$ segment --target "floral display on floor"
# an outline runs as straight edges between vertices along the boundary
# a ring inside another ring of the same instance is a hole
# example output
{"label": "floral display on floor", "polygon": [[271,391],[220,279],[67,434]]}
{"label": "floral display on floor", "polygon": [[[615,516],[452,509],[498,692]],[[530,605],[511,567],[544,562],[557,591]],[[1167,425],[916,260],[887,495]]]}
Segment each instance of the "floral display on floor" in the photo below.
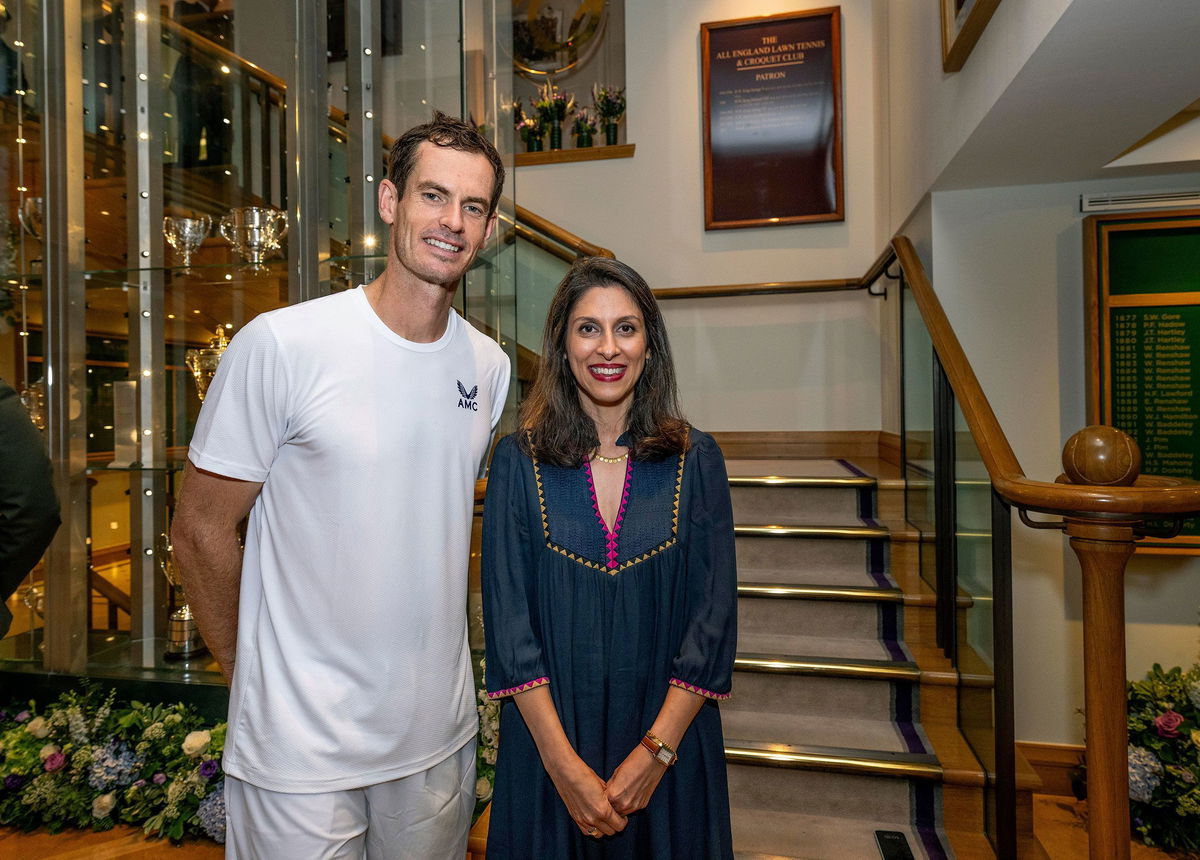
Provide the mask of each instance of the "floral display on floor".
{"label": "floral display on floor", "polygon": [[1144,680],[1128,684],[1128,720],[1129,738],[1128,761],[1132,827],[1146,844],[1175,851],[1200,852],[1200,662],[1187,671],[1177,667],[1167,671],[1156,663]]}
{"label": "floral display on floor", "polygon": [[[485,683],[481,682],[477,694],[477,708],[480,726],[477,745],[476,768],[476,807],[473,819],[477,819],[492,798],[499,740],[499,726],[500,700],[488,699]],[[486,671],[486,659],[480,658],[480,669]]]}
{"label": "floral display on floor", "polygon": [[193,708],[183,705],[149,705],[135,701],[126,707],[114,707],[114,693],[89,687],[81,691],[69,691],[41,710],[33,701],[15,709],[0,711],[0,824],[30,830],[43,826],[53,833],[69,827],[108,830],[118,823],[140,826],[149,835],[179,840],[187,836],[204,836],[223,843],[225,834],[224,779],[220,763],[226,728],[224,723],[209,727]]}
{"label": "floral display on floor", "polygon": [[[133,703],[126,707],[114,706],[115,694],[90,685],[85,690],[68,692],[42,709],[33,701],[0,712],[0,824],[29,831],[42,826],[55,833],[67,828],[107,830],[118,824],[138,825],[150,836],[181,840],[187,837],[206,837],[223,844],[225,837],[224,775],[220,765],[227,724],[210,725],[191,706]],[[499,702],[489,700],[482,686],[477,695],[480,726],[477,749],[476,820],[491,800],[498,744]]]}

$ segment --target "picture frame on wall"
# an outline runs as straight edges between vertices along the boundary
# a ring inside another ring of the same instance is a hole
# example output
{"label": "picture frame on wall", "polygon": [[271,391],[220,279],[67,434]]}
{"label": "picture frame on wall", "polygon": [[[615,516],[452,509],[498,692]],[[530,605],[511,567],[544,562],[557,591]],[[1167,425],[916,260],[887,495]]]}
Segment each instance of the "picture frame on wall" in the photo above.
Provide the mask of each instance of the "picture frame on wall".
{"label": "picture frame on wall", "polygon": [[841,7],[830,7],[801,12],[701,24],[701,50],[703,87],[705,230],[757,227],[844,220],[842,113],[841,100]]}
{"label": "picture frame on wall", "polygon": [[943,72],[950,73],[961,70],[1001,1],[997,0],[937,0],[941,7],[942,55]]}

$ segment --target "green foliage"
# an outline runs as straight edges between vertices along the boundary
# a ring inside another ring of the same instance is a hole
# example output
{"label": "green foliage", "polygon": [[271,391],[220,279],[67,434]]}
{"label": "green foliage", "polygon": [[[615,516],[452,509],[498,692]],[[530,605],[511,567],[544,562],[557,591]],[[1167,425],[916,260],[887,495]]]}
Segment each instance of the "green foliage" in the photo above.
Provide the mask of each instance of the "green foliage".
{"label": "green foliage", "polygon": [[[135,703],[116,708],[112,690],[103,696],[97,687],[90,685],[79,691],[69,691],[40,711],[34,701],[0,714],[0,824],[30,830],[42,826],[54,833],[67,827],[109,830],[117,821],[142,826],[147,834],[179,840],[188,835],[204,835],[223,840],[223,777],[219,764],[227,730],[224,723],[211,728],[190,706]],[[204,798],[210,798],[205,811],[201,809]]]}
{"label": "green foliage", "polygon": [[1129,771],[1132,827],[1147,844],[1177,851],[1200,852],[1200,663],[1185,671],[1178,667],[1166,670],[1156,663],[1145,679],[1128,684]]}

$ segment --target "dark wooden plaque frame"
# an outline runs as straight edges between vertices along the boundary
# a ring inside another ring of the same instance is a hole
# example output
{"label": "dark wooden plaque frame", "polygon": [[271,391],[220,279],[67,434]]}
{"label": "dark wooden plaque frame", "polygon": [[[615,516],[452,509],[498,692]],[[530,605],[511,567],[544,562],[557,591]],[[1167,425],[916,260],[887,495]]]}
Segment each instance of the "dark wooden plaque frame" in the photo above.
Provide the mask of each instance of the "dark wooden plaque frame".
{"label": "dark wooden plaque frame", "polygon": [[[844,220],[840,7],[830,7],[801,12],[701,24],[701,48],[704,114],[705,229],[710,230]],[[775,90],[775,110],[803,111],[805,100],[811,105],[814,97],[802,90],[814,90],[819,110],[828,112],[828,118],[811,124],[813,133],[755,147],[754,157],[714,154],[713,127],[723,113],[737,111],[729,90],[714,91],[714,76],[728,82],[730,75],[744,72],[754,75],[760,92],[768,99]],[[823,23],[820,39],[807,39],[802,42],[782,41],[780,33],[795,32],[795,24]],[[736,58],[719,48],[734,38],[760,47],[764,53]],[[759,188],[758,202],[730,204],[730,189]]]}
{"label": "dark wooden plaque frame", "polygon": [[[1113,424],[1114,351],[1111,312],[1115,309],[1160,309],[1168,313],[1174,308],[1190,308],[1200,306],[1200,291],[1183,290],[1153,293],[1149,292],[1112,294],[1110,272],[1110,239],[1114,233],[1121,232],[1200,228],[1200,209],[1181,209],[1128,212],[1089,216],[1083,221],[1084,255],[1085,327],[1087,418],[1089,424]],[[1147,538],[1137,542],[1137,552],[1164,555],[1200,555],[1200,535],[1192,532],[1172,538]],[[1192,382],[1200,388],[1200,379]]]}

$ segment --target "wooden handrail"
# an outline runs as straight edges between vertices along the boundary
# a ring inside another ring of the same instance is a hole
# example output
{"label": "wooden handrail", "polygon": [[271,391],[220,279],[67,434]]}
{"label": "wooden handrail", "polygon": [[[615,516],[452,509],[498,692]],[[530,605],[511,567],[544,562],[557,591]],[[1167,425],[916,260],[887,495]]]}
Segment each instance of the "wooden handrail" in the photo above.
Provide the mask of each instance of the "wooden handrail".
{"label": "wooden handrail", "polygon": [[270,87],[283,93],[287,90],[286,82],[256,64],[245,59],[228,49],[169,18],[164,17],[159,20],[163,29],[212,58],[233,68],[242,70],[270,85]]}
{"label": "wooden handrail", "polygon": [[1082,514],[1126,515],[1137,519],[1159,515],[1181,515],[1200,511],[1200,484],[1162,476],[1141,476],[1134,486],[1077,485],[1033,480],[1026,477],[929,282],[923,266],[910,240],[898,235],[892,245],[937,352],[996,491],[1011,504],[1024,509],[1061,515]]}
{"label": "wooden handrail", "polygon": [[659,288],[651,290],[658,301],[682,299],[784,294],[856,290],[862,286],[859,280],[846,279],[782,282],[767,282],[746,284],[698,286],[693,287]]}
{"label": "wooden handrail", "polygon": [[615,257],[612,251],[587,241],[543,217],[532,212],[519,204],[513,204],[516,222],[552,239],[557,243],[575,252],[576,256],[597,256],[611,259]]}

